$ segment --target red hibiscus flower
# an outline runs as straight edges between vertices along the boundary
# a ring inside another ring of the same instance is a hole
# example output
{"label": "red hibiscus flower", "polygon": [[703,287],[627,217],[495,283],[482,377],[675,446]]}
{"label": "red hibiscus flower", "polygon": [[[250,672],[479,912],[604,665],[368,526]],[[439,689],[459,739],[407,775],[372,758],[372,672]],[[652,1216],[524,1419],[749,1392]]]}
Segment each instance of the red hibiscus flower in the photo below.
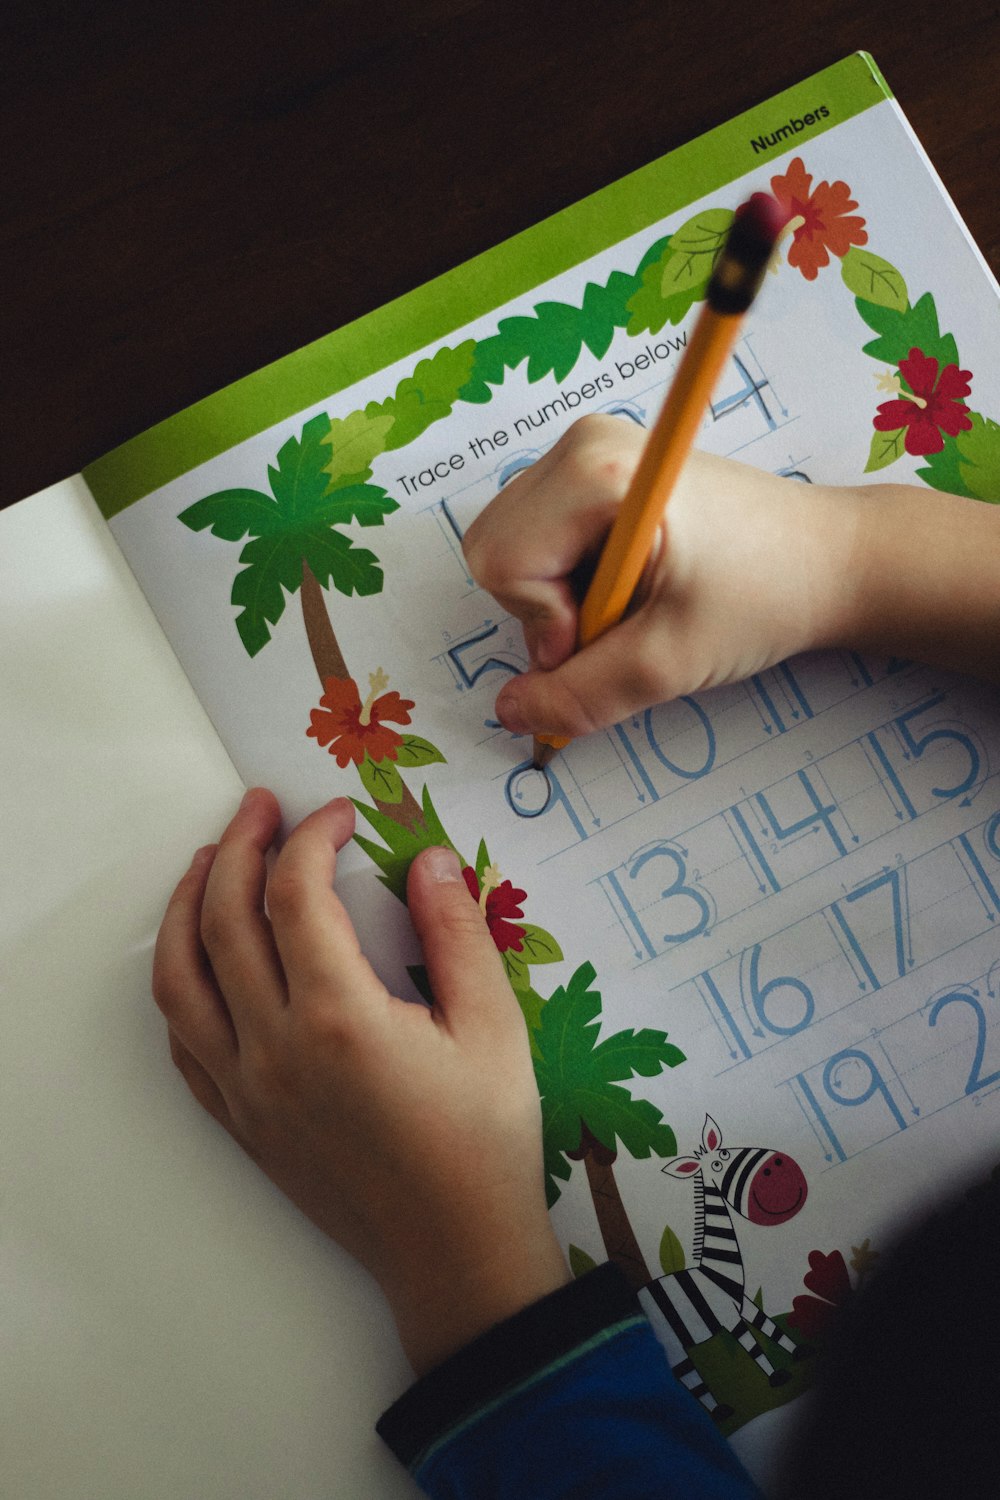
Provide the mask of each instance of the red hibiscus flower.
{"label": "red hibiscus flower", "polygon": [[389,680],[381,670],[369,676],[370,692],[363,705],[356,682],[349,678],[327,678],[319,708],[310,712],[311,723],[306,733],[337,758],[338,765],[344,769],[350,760],[359,766],[368,754],[373,762],[396,758],[403,737],[385,724],[387,720],[404,725],[411,723],[409,711],[415,706],[412,700],[403,700],[397,692],[384,692]]}
{"label": "red hibiscus flower", "polygon": [[971,372],[962,370],[955,364],[948,364],[939,370],[939,361],[912,347],[907,358],[901,361],[898,369],[910,388],[910,393],[903,390],[898,380],[891,383],[899,398],[879,404],[873,424],[877,431],[895,431],[906,428],[905,449],[910,455],[919,456],[940,452],[944,446],[944,434],[954,436],[973,427],[967,406],[959,399],[970,394]]}
{"label": "red hibiscus flower", "polygon": [[514,887],[509,880],[500,881],[498,872],[490,865],[483,872],[482,887],[474,869],[470,867],[463,868],[462,874],[470,893],[484,911],[490,933],[498,950],[502,953],[509,950],[519,953],[522,949],[525,929],[508,919],[524,917],[520,904],[526,899],[527,893]]}
{"label": "red hibiscus flower", "polygon": [[793,1299],[793,1310],[788,1318],[788,1324],[796,1328],[807,1338],[821,1337],[827,1330],[837,1308],[847,1301],[853,1292],[844,1258],[840,1251],[835,1250],[828,1255],[818,1251],[811,1251],[808,1258],[810,1269],[803,1279],[804,1283],[816,1296],[799,1295]]}
{"label": "red hibiscus flower", "polygon": [[785,234],[792,233],[792,243],[788,253],[788,263],[799,269],[807,280],[814,280],[820,269],[829,263],[831,253],[842,258],[853,245],[862,246],[868,242],[864,219],[850,214],[859,205],[851,198],[849,185],[839,180],[833,183],[821,182],[812,190],[812,175],[806,172],[801,158],[795,157],[784,175],[776,175],[771,180],[771,189],[787,218]]}

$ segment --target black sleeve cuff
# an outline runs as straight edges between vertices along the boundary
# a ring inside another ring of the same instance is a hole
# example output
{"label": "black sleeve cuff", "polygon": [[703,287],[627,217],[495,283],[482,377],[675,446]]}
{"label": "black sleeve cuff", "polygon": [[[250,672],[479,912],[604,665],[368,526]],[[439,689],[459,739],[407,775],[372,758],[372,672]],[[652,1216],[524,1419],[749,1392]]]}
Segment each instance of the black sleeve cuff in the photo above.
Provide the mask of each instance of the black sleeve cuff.
{"label": "black sleeve cuff", "polygon": [[486,1332],[422,1378],[382,1415],[375,1429],[403,1464],[410,1467],[432,1442],[506,1392],[572,1352],[579,1345],[641,1311],[632,1287],[616,1266],[608,1263],[567,1284]]}

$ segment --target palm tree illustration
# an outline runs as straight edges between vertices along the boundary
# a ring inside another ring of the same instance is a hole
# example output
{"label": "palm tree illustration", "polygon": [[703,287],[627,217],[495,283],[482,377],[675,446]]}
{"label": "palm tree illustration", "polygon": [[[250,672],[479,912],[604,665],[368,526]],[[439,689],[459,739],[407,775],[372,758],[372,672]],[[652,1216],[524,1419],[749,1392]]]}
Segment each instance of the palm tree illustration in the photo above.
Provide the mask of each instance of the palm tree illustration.
{"label": "palm tree illustration", "polygon": [[[384,576],[375,553],[356,544],[341,528],[353,522],[363,527],[380,526],[399,504],[369,481],[371,444],[366,451],[357,441],[345,452],[331,454],[331,420],[324,412],[306,422],[299,437],[288,438],[267,470],[270,493],[248,488],[232,488],[210,494],[184,510],[177,518],[194,531],[207,530],[229,542],[245,542],[239,557],[241,568],[232,584],[231,603],[240,609],[234,622],[247,653],[253,657],[271,640],[271,629],[284,614],[286,597],[298,592],[307,639],[320,683],[352,677],[334,630],[326,602],[326,590],[331,587],[345,595],[371,596],[382,591]],[[398,802],[376,802],[380,812],[408,828],[423,821],[420,805],[406,786]],[[345,472],[353,463],[355,473]]]}
{"label": "palm tree illustration", "polygon": [[637,1074],[650,1078],[686,1060],[683,1051],[667,1041],[667,1033],[649,1028],[623,1030],[600,1040],[601,994],[591,987],[596,976],[593,965],[585,963],[543,1003],[533,1038],[536,1076],[542,1107],[546,1186],[550,1207],[561,1193],[556,1179],[568,1180],[573,1160],[583,1162],[605,1250],[638,1290],[652,1278],[629,1220],[614,1173],[619,1146],[637,1158],[674,1156],[677,1150],[674,1132],[651,1101],[634,1098],[622,1084]]}

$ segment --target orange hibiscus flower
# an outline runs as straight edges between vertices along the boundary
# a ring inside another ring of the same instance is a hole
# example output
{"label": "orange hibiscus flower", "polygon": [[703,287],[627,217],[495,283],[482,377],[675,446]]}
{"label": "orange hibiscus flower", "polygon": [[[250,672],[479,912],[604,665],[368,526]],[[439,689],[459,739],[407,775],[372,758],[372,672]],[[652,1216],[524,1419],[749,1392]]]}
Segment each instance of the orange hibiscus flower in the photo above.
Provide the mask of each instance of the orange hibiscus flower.
{"label": "orange hibiscus flower", "polygon": [[369,676],[370,691],[363,704],[355,680],[348,678],[327,678],[324,683],[325,691],[320,701],[320,707],[310,712],[311,723],[306,733],[337,758],[338,765],[343,768],[351,761],[360,766],[367,754],[376,763],[385,759],[396,760],[403,736],[388,727],[386,721],[405,725],[411,723],[409,711],[415,706],[413,700],[403,700],[396,691],[386,693],[389,677],[381,669]]}
{"label": "orange hibiscus flower", "polygon": [[812,189],[812,175],[806,172],[801,158],[796,157],[790,164],[787,173],[771,178],[771,190],[788,220],[782,235],[793,235],[788,254],[788,263],[800,270],[806,279],[814,281],[820,269],[829,263],[831,253],[842,258],[853,245],[863,246],[868,239],[863,218],[850,215],[859,206],[850,196],[851,189],[842,181],[822,182]]}

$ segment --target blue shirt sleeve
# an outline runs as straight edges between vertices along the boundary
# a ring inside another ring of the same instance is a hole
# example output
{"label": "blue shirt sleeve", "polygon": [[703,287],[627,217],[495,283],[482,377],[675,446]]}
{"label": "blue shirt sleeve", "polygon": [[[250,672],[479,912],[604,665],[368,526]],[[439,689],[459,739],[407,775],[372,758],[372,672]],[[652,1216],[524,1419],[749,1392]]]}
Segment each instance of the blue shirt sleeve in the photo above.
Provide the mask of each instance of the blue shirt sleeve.
{"label": "blue shirt sleeve", "polygon": [[380,1419],[378,1430],[432,1500],[616,1500],[752,1500],[760,1494],[709,1416],[673,1376],[662,1349],[616,1268],[607,1266],[557,1292],[485,1335],[416,1385]]}

